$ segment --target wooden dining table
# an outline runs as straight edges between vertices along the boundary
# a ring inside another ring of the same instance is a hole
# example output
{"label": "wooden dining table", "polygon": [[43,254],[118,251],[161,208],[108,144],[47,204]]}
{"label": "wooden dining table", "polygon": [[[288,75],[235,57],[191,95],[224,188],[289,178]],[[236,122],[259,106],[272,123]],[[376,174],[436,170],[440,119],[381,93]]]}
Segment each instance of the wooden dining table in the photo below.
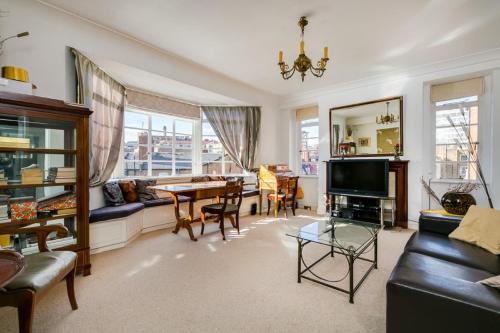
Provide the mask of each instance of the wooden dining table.
{"label": "wooden dining table", "polygon": [[[218,198],[224,194],[226,183],[226,181],[211,181],[207,182],[186,183],[150,186],[150,188],[158,192],[166,192],[172,197],[176,220],[176,225],[172,233],[177,234],[181,227],[187,230],[191,240],[196,241],[197,240],[193,233],[191,223],[201,221],[201,218],[194,218],[194,202],[198,200]],[[188,215],[184,217],[181,216],[180,211],[180,204],[182,201],[178,198],[181,196],[189,198],[188,202],[189,206]]]}

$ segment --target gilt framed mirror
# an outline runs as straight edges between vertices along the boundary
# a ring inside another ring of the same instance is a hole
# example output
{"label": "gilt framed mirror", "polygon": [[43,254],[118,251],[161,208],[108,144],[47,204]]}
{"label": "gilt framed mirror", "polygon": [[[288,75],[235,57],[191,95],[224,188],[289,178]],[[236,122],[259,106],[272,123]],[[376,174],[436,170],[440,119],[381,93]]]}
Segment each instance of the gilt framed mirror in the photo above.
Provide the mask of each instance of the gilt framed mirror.
{"label": "gilt framed mirror", "polygon": [[330,133],[330,150],[332,158],[345,157],[363,157],[386,156],[393,156],[395,151],[404,152],[403,139],[403,96],[397,96],[355,104],[336,107],[331,108],[329,113]]}

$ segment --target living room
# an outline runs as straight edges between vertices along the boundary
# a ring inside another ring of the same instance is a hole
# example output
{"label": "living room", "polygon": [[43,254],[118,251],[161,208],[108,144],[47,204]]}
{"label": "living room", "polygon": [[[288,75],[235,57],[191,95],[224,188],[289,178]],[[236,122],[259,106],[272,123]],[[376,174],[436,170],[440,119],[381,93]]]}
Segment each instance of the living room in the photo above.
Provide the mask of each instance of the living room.
{"label": "living room", "polygon": [[238,1],[144,1],[0,0],[0,265],[0,332],[131,331],[257,331],[414,332],[469,331],[494,332],[500,324],[500,148],[500,43],[500,4],[496,1],[328,1],[253,3]]}

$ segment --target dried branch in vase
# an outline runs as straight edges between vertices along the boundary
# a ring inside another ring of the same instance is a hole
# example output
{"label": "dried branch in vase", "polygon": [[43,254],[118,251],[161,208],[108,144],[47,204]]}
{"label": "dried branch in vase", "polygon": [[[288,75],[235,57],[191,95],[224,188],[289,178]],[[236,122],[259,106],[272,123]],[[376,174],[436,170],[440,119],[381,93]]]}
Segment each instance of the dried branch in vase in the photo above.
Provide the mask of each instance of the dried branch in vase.
{"label": "dried branch in vase", "polygon": [[[477,143],[473,140],[468,129],[467,123],[464,111],[462,107],[460,110],[463,120],[460,124],[456,124],[448,114],[447,119],[450,124],[455,130],[458,137],[463,141],[455,140],[459,149],[465,153],[469,153],[471,165],[477,175],[479,179],[480,185],[484,188],[488,201],[490,208],[494,208],[493,204],[486,182],[478,155],[478,147]],[[462,140],[463,136],[466,139]]]}
{"label": "dried branch in vase", "polygon": [[452,185],[448,188],[448,192],[461,193],[470,193],[475,190],[481,187],[482,185],[477,183],[467,182],[465,183],[461,183],[453,185]]}

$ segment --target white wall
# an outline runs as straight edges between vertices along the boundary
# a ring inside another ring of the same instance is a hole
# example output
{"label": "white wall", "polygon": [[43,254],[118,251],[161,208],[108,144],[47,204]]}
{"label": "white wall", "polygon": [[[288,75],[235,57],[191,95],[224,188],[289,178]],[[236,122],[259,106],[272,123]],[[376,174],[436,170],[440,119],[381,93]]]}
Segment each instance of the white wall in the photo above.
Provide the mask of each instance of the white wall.
{"label": "white wall", "polygon": [[25,68],[29,71],[30,81],[38,86],[36,95],[72,101],[74,97],[74,76],[73,63],[67,47],[71,46],[90,54],[114,61],[204,89],[254,105],[262,106],[261,141],[257,163],[274,163],[281,162],[279,148],[277,144],[278,102],[276,97],[251,87],[172,54],[154,48],[71,15],[31,0],[0,0],[0,9],[10,13],[5,17],[0,18],[0,36],[6,36],[16,34],[23,31],[30,31],[30,37],[11,40],[6,43],[4,53],[0,58],[0,66],[13,65]]}
{"label": "white wall", "polygon": [[[430,82],[439,82],[487,74],[489,83],[486,97],[487,101],[481,106],[481,110],[489,115],[490,120],[482,123],[487,129],[485,135],[490,144],[486,153],[487,167],[490,178],[490,187],[496,207],[500,207],[500,131],[496,130],[500,127],[500,49],[439,63],[409,69],[406,71],[383,77],[370,78],[283,98],[280,113],[282,118],[291,117],[295,109],[305,105],[315,104],[319,105],[320,129],[320,161],[330,160],[328,111],[332,107],[379,99],[386,97],[403,95],[404,99],[404,159],[410,160],[409,167],[409,219],[417,222],[420,210],[427,207],[427,196],[423,194],[420,178],[423,176],[427,178],[432,176],[433,145],[428,141],[433,132],[428,123],[430,108],[427,90]],[[324,211],[323,189],[325,188],[325,167],[322,163],[318,180],[318,212]],[[474,194],[481,205],[487,204],[483,194],[479,192]],[[281,137],[281,145],[286,146],[289,142],[287,138]],[[289,155],[289,159],[294,160],[293,156]],[[444,185],[439,185],[441,192]],[[288,149],[290,154],[294,149]]]}

